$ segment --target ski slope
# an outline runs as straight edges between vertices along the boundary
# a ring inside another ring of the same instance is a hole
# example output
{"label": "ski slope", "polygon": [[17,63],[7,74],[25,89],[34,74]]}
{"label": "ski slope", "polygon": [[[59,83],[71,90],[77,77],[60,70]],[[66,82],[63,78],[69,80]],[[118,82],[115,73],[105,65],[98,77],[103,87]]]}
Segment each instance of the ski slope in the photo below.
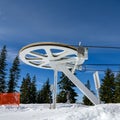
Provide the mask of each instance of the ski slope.
{"label": "ski slope", "polygon": [[120,120],[120,104],[104,104],[93,106],[85,106],[78,104],[57,104],[57,108],[55,109],[49,109],[50,105],[48,104],[22,104],[19,106],[0,106],[0,120]]}

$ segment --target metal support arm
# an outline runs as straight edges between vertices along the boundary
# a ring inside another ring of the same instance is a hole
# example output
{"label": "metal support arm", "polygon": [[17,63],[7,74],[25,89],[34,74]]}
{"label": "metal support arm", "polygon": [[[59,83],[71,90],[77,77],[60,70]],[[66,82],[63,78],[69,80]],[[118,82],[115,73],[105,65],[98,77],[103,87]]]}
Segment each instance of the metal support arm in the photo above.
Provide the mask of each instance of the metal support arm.
{"label": "metal support arm", "polygon": [[73,74],[72,73],[68,68],[62,65],[59,65],[58,68],[60,70],[74,83],[80,90],[80,91],[87,96],[85,97],[89,97],[88,98],[92,103],[96,105],[99,104],[99,101],[97,97],[86,87],[85,86],[77,77]]}
{"label": "metal support arm", "polygon": [[53,100],[53,109],[57,108],[56,107],[57,97],[57,70],[55,68],[54,73],[54,87]]}

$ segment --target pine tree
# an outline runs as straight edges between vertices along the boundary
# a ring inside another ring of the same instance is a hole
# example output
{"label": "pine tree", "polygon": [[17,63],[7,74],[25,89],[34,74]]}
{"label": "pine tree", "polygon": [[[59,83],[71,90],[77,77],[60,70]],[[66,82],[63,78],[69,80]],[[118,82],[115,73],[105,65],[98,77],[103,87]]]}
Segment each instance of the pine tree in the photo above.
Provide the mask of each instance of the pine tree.
{"label": "pine tree", "polygon": [[120,72],[118,72],[117,76],[116,74],[115,83],[115,98],[114,96],[115,103],[120,103]]}
{"label": "pine tree", "polygon": [[106,103],[113,103],[114,102],[115,88],[115,78],[113,72],[109,69],[107,69],[105,73],[104,80],[103,78],[100,90],[100,97],[101,101],[105,102]]}
{"label": "pine tree", "polygon": [[57,98],[57,102],[62,102],[63,103],[67,102],[74,103],[76,102],[76,98],[74,97],[77,97],[77,94],[74,89],[75,85],[63,74],[62,74],[60,82],[58,83],[60,91],[60,93],[59,93]]}
{"label": "pine tree", "polygon": [[48,79],[43,86],[41,90],[40,90],[38,94],[37,101],[39,103],[50,103],[52,98],[51,94],[50,87],[49,79]]}
{"label": "pine tree", "polygon": [[5,77],[6,79],[6,64],[7,66],[6,59],[7,53],[6,46],[3,46],[2,51],[0,53],[0,93],[2,93],[6,92],[6,82]]}
{"label": "pine tree", "polygon": [[37,101],[36,100],[37,94],[36,81],[36,77],[34,76],[30,85],[30,103],[36,103]]}
{"label": "pine tree", "polygon": [[25,78],[23,78],[22,84],[20,88],[20,99],[21,103],[26,103],[26,104],[31,102],[30,99],[30,95],[31,95],[30,91],[31,83],[31,79],[29,73],[27,73]]}
{"label": "pine tree", "polygon": [[[83,103],[86,105],[93,105],[93,104],[84,94],[83,99]],[[90,81],[88,80],[86,85],[85,85],[90,91],[94,93],[91,89]]]}
{"label": "pine tree", "polygon": [[20,67],[19,69],[20,64],[18,56],[14,59],[11,69],[10,70],[8,85],[8,92],[16,92],[17,90],[16,91],[17,84],[20,74]]}

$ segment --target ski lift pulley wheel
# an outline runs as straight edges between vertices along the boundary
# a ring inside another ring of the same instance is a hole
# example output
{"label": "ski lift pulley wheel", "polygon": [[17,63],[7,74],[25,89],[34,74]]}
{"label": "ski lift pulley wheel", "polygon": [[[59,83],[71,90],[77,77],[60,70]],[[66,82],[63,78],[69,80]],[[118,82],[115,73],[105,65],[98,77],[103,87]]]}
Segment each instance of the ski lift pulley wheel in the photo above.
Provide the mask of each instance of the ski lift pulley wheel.
{"label": "ski lift pulley wheel", "polygon": [[67,45],[58,43],[50,42],[38,42],[40,43],[36,43],[28,45],[22,48],[19,53],[20,59],[27,64],[35,67],[49,69],[54,69],[53,66],[53,64],[57,65],[57,64],[61,65],[60,64],[64,65],[68,68],[73,68],[76,63],[77,60],[77,65],[80,65],[87,59],[83,54],[82,52],[79,58],[78,55],[78,49],[72,46]]}

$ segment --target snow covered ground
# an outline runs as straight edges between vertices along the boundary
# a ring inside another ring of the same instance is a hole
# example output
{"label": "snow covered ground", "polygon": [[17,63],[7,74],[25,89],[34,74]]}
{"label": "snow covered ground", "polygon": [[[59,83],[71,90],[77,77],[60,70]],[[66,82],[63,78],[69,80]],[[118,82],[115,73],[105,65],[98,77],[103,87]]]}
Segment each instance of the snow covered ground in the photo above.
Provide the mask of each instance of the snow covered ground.
{"label": "snow covered ground", "polygon": [[89,106],[85,106],[78,104],[57,104],[57,108],[55,109],[49,109],[50,105],[46,104],[22,104],[18,107],[14,106],[0,106],[0,120],[120,120],[120,104],[105,104],[93,106],[87,107]]}

